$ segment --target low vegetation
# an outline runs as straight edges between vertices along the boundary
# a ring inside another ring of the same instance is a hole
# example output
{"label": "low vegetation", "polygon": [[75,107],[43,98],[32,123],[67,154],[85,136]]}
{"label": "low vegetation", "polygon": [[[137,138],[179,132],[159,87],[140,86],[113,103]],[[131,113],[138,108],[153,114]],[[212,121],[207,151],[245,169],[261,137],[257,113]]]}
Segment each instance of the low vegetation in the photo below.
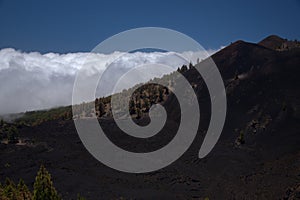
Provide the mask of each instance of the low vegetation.
{"label": "low vegetation", "polygon": [[15,124],[16,123],[20,125],[35,126],[47,121],[59,119],[68,120],[68,119],[72,119],[72,107],[70,106],[65,106],[67,107],[52,108],[54,109],[35,111],[31,111],[24,113],[25,114],[21,117],[15,120]]}
{"label": "low vegetation", "polygon": [[[17,185],[11,180],[7,178],[2,186],[1,182],[0,184],[0,199],[3,200],[62,200],[61,196],[56,190],[51,179],[51,175],[50,174],[43,165],[42,165],[39,170],[35,179],[35,181],[33,187],[33,191],[30,191],[22,179],[21,179]],[[78,195],[77,199],[80,200],[85,200],[85,198],[79,195]]]}
{"label": "low vegetation", "polygon": [[[119,93],[114,94],[118,101],[116,110],[118,110],[118,115],[120,116],[126,113],[124,109],[128,109],[129,107],[129,112],[132,117],[138,119],[142,118],[149,110],[152,105],[158,103],[163,104],[166,100],[168,96],[172,93],[168,88],[173,88],[175,83],[178,76],[175,72],[162,76],[164,77],[159,78],[155,78],[151,80],[146,84],[138,84],[133,87],[129,89],[126,89]],[[35,126],[47,121],[56,120],[66,120],[86,118],[92,117],[103,118],[112,116],[111,107],[111,102],[112,96],[108,96],[106,97],[96,98],[94,102],[84,102],[73,107],[69,106],[37,111],[29,111],[24,113],[23,116],[15,120],[15,123],[22,126]],[[189,66],[185,65],[177,69],[177,72],[184,73],[195,66],[191,62]],[[129,98],[129,103],[127,106],[128,101],[124,101]],[[164,85],[168,87],[160,86]]]}
{"label": "low vegetation", "polygon": [[19,132],[16,125],[11,123],[8,123],[4,121],[1,119],[0,122],[0,142],[11,143],[17,143],[18,141],[18,134]]}

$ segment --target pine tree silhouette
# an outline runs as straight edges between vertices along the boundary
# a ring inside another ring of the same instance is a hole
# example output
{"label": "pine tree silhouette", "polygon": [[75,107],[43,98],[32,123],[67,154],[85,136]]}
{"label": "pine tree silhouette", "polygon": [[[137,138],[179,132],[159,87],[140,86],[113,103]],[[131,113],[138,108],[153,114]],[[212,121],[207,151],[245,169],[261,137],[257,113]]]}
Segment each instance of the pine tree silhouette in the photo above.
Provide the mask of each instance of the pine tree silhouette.
{"label": "pine tree silhouette", "polygon": [[51,176],[44,166],[42,164],[37,174],[34,185],[33,198],[33,200],[61,200],[61,199],[53,185],[51,178]]}
{"label": "pine tree silhouette", "polygon": [[19,195],[18,193],[18,196],[23,200],[30,200],[32,199],[32,195],[28,188],[22,179],[20,179],[20,180],[17,187]]}

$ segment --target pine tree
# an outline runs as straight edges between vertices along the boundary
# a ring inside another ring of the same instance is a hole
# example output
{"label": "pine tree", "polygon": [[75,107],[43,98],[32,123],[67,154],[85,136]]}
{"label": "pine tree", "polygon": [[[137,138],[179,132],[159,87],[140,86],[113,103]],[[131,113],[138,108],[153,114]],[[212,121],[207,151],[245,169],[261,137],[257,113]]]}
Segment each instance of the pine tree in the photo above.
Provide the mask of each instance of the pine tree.
{"label": "pine tree", "polygon": [[182,73],[187,71],[188,69],[186,65],[183,65],[181,68],[180,72],[182,72]]}
{"label": "pine tree", "polygon": [[130,100],[129,105],[129,111],[131,115],[134,114],[136,114],[136,109],[135,102],[132,100]]}
{"label": "pine tree", "polygon": [[136,104],[136,107],[140,109],[142,108],[141,100],[139,99]]}
{"label": "pine tree", "polygon": [[189,69],[192,69],[194,67],[191,61],[189,64]]}
{"label": "pine tree", "polygon": [[137,114],[136,119],[140,119],[142,117],[142,113],[140,109],[138,107],[136,110]]}
{"label": "pine tree", "polygon": [[100,100],[99,107],[99,115],[100,117],[104,115],[105,113],[105,106],[103,102],[101,101]]}
{"label": "pine tree", "polygon": [[165,94],[168,95],[170,94],[169,88],[167,87],[166,86]]}
{"label": "pine tree", "polygon": [[145,112],[148,112],[150,108],[150,104],[148,98],[145,98],[144,101]]}
{"label": "pine tree", "polygon": [[61,199],[53,185],[51,178],[51,176],[44,166],[42,164],[37,174],[34,185],[33,198],[33,200],[61,200]]}
{"label": "pine tree", "polygon": [[18,195],[20,199],[25,200],[30,200],[32,199],[32,195],[28,188],[22,179],[21,178],[17,187],[18,191]]}
{"label": "pine tree", "polygon": [[16,200],[17,200],[17,196],[18,196],[16,187],[13,181],[7,178],[6,177],[5,184],[5,185],[3,189],[3,195],[2,193],[3,199]]}
{"label": "pine tree", "polygon": [[159,88],[159,102],[161,102],[165,99],[163,99],[164,95],[163,90],[162,88]]}
{"label": "pine tree", "polygon": [[1,183],[0,184],[0,199],[5,199],[4,194],[3,187]]}

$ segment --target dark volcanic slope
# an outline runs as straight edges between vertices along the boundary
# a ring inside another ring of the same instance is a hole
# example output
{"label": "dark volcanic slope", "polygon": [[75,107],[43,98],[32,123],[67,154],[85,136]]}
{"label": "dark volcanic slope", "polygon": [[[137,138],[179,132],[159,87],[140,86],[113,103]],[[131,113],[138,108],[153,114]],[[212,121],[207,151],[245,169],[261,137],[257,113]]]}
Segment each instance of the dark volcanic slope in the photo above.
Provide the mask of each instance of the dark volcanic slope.
{"label": "dark volcanic slope", "polygon": [[[213,150],[208,156],[201,160],[197,157],[209,119],[209,98],[203,81],[193,68],[184,74],[190,82],[198,85],[195,89],[199,97],[201,112],[201,119],[199,132],[191,148],[178,160],[170,166],[152,173],[135,175],[118,172],[108,168],[97,161],[86,151],[78,137],[72,121],[56,121],[46,122],[36,127],[25,127],[21,129],[21,136],[35,140],[34,145],[29,146],[1,145],[0,164],[0,172],[1,182],[7,175],[15,180],[21,177],[30,185],[40,164],[44,163],[52,175],[56,187],[66,199],[73,198],[79,193],[90,199],[117,199],[121,197],[128,199],[201,199],[207,197],[211,199],[279,199],[284,197],[294,199],[299,198],[300,169],[300,96],[299,89],[300,81],[298,77],[300,72],[300,49],[296,48],[286,51],[275,51],[265,45],[253,44],[241,41],[237,41],[214,55],[212,57],[219,68],[225,82],[228,101],[228,109],[226,122],[221,138]],[[101,123],[112,137],[120,132],[112,120],[102,120]],[[176,104],[172,96],[167,101],[165,106],[171,107]],[[119,137],[123,144],[130,146],[130,140],[125,137]],[[166,134],[172,130],[174,125],[170,121],[165,130]],[[171,138],[162,136],[161,141]],[[148,119],[140,119],[142,123]],[[176,107],[172,113],[176,113]]]}

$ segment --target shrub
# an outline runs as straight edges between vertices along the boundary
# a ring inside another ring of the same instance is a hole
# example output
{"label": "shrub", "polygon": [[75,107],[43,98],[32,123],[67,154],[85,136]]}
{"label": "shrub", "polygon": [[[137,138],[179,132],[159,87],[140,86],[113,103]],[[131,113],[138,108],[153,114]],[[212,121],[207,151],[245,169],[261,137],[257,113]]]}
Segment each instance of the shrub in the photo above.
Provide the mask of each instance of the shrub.
{"label": "shrub", "polygon": [[244,144],[245,143],[244,132],[245,131],[241,130],[240,133],[238,140],[240,143],[240,144]]}
{"label": "shrub", "polygon": [[14,126],[11,127],[7,129],[7,135],[8,143],[17,143],[18,141],[18,131],[16,127]]}

